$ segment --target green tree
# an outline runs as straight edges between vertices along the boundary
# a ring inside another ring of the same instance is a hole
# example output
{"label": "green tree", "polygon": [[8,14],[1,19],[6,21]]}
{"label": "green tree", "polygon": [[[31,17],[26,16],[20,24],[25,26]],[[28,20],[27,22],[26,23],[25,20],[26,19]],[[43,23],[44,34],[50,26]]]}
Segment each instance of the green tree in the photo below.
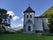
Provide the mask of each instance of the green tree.
{"label": "green tree", "polygon": [[53,34],[53,14],[51,14],[49,18],[49,24],[50,32],[52,32]]}
{"label": "green tree", "polygon": [[52,5],[49,9],[44,12],[41,16],[47,16],[48,18],[48,23],[49,21],[48,27],[49,25],[50,32],[53,32],[53,7]]}
{"label": "green tree", "polygon": [[[6,23],[7,19],[7,17],[10,15],[7,14],[7,10],[3,9],[0,9],[0,32],[1,30],[6,31],[5,27],[2,25],[7,25],[9,23]],[[4,22],[5,23],[2,23],[3,19],[5,19]]]}

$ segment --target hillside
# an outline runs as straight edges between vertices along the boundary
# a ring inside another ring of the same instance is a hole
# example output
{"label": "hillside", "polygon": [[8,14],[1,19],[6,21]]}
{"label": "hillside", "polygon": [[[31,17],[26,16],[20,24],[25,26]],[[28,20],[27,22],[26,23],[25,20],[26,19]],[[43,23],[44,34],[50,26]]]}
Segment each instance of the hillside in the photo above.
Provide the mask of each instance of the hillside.
{"label": "hillside", "polygon": [[46,9],[46,13],[45,11],[41,16],[46,16],[50,17],[50,15],[53,15],[53,6],[51,7],[47,10]]}

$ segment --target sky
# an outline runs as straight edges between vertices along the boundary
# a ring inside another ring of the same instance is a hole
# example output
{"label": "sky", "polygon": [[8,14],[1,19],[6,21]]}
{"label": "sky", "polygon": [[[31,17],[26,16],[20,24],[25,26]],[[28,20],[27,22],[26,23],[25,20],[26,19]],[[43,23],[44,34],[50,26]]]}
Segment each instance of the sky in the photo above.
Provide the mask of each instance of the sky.
{"label": "sky", "polygon": [[6,9],[6,10],[11,12],[9,13],[12,13],[11,26],[12,28],[13,26],[13,28],[18,26],[23,25],[23,15],[24,13],[23,12],[29,7],[27,6],[31,6],[31,7],[35,12],[35,16],[40,16],[42,14],[48,9],[52,6],[53,6],[53,0],[0,0],[0,8]]}

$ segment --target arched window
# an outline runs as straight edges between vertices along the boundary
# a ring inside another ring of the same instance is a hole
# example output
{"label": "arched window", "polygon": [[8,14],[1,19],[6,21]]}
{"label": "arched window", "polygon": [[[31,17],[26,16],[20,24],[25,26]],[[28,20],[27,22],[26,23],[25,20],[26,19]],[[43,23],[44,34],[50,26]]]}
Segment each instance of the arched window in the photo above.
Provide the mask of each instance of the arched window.
{"label": "arched window", "polygon": [[30,15],[30,18],[32,18],[32,15]]}
{"label": "arched window", "polygon": [[28,14],[27,17],[28,19]]}

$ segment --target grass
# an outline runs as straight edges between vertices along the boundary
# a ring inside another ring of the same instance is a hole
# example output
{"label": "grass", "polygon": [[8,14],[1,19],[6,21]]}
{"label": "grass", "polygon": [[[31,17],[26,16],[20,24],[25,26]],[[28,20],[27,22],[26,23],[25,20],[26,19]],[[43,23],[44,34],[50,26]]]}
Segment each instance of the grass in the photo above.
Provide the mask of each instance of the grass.
{"label": "grass", "polygon": [[42,36],[34,34],[27,34],[18,33],[14,34],[0,34],[0,40],[53,40],[53,36]]}

